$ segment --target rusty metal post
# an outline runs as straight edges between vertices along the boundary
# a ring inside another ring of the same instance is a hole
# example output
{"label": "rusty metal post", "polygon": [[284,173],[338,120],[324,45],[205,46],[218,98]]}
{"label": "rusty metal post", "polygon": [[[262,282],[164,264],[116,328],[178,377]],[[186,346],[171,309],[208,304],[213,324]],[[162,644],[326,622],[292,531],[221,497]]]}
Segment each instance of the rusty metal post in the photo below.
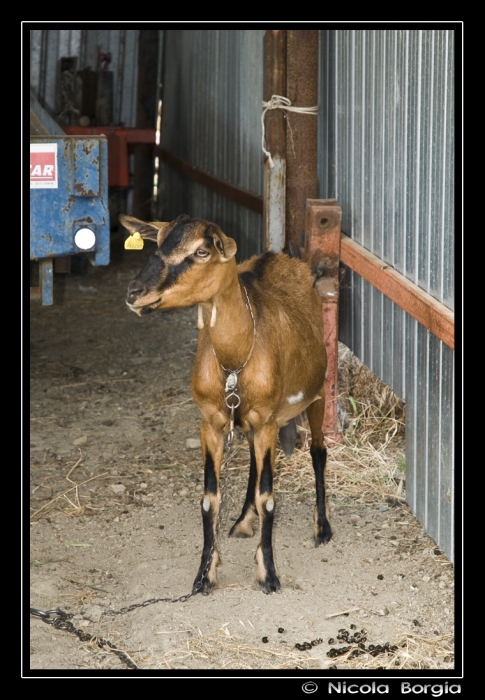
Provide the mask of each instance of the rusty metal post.
{"label": "rusty metal post", "polygon": [[312,270],[319,275],[315,287],[323,302],[322,310],[324,329],[324,340],[327,352],[328,365],[325,386],[326,407],[322,429],[326,437],[335,440],[340,439],[341,429],[338,414],[338,334],[339,268],[341,225],[341,209],[335,199],[323,200],[308,199],[306,209],[305,244],[305,257]]}
{"label": "rusty metal post", "polygon": [[[311,114],[301,114],[294,112],[285,112],[287,120],[286,177],[286,249],[295,254],[304,247],[305,217],[306,199],[318,198],[317,155],[317,131],[318,117]],[[319,30],[287,30],[287,96],[294,107],[312,107],[318,105],[318,52]]]}
{"label": "rusty metal post", "polygon": [[[157,91],[159,29],[152,30],[140,30],[139,35],[138,68],[137,99],[136,127],[143,129],[156,129],[157,107],[156,103]],[[133,187],[133,215],[143,220],[149,220],[151,215],[151,204],[153,196],[154,176],[154,146],[150,144],[139,144],[134,147],[134,171],[135,175]]]}
{"label": "rusty metal post", "polygon": [[[285,121],[284,112],[278,108],[267,112],[264,119],[266,148],[271,154],[274,166],[270,167],[269,158],[265,157],[264,170],[263,240],[263,251],[271,250],[275,252],[281,252],[285,246],[286,174]],[[263,98],[267,103],[273,95],[286,96],[286,30],[266,30],[264,38],[264,75]]]}

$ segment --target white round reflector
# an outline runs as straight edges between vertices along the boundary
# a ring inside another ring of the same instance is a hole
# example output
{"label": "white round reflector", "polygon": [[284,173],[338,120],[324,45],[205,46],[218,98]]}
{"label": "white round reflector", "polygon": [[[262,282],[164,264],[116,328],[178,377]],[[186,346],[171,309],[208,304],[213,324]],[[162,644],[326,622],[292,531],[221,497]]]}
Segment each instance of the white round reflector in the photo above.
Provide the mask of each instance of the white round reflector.
{"label": "white round reflector", "polygon": [[76,232],[74,237],[75,243],[78,248],[82,250],[88,250],[92,248],[95,244],[95,234],[91,229],[87,228],[81,228]]}

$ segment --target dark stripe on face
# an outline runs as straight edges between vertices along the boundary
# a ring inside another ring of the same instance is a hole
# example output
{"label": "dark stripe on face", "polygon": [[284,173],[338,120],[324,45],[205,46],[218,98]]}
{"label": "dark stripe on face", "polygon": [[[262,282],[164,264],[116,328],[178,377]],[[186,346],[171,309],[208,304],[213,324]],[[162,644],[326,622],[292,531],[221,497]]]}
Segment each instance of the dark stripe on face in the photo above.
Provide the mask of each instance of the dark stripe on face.
{"label": "dark stripe on face", "polygon": [[140,283],[148,292],[158,287],[164,268],[164,263],[157,255],[150,255],[147,263],[143,269],[136,275],[133,281]]}
{"label": "dark stripe on face", "polygon": [[269,447],[264,457],[263,462],[263,467],[261,475],[260,484],[259,490],[261,495],[265,493],[272,493],[273,489],[273,480],[271,464],[271,450]]}
{"label": "dark stripe on face", "polygon": [[239,278],[246,287],[250,287],[264,276],[268,264],[275,256],[275,252],[269,251],[257,258],[254,264],[253,269],[239,274]]}
{"label": "dark stripe on face", "polygon": [[204,492],[206,493],[217,494],[217,482],[212,455],[207,451],[206,455],[204,471]]}
{"label": "dark stripe on face", "polygon": [[160,288],[161,289],[170,287],[176,283],[177,281],[195,262],[193,258],[187,258],[180,263],[176,265],[169,265],[167,275]]}
{"label": "dark stripe on face", "polygon": [[159,250],[163,256],[169,256],[180,244],[184,236],[186,227],[192,220],[187,215],[183,215],[177,219],[174,228],[170,231],[158,250]]}

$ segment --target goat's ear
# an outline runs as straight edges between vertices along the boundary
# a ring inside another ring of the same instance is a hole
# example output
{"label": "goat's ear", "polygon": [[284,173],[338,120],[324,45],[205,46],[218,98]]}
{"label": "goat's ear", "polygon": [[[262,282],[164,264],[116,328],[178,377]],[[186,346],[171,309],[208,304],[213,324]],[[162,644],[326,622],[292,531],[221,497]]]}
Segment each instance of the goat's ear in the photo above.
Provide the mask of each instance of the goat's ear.
{"label": "goat's ear", "polygon": [[170,224],[169,222],[154,222],[148,223],[131,216],[124,215],[120,215],[119,219],[123,226],[129,230],[132,234],[138,231],[143,239],[152,241],[157,243],[159,247],[165,238],[167,230]]}
{"label": "goat's ear", "polygon": [[212,226],[211,233],[216,248],[220,254],[222,262],[227,262],[237,253],[237,246],[234,240],[226,236],[218,227]]}

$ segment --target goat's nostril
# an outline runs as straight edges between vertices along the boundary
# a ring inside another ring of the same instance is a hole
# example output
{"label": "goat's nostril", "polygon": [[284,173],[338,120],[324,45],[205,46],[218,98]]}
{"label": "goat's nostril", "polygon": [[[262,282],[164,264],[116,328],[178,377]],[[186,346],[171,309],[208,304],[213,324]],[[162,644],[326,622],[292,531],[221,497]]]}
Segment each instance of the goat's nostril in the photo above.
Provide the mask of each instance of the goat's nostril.
{"label": "goat's nostril", "polygon": [[139,296],[143,294],[145,290],[144,285],[134,279],[128,286],[127,295],[127,301],[132,302]]}

